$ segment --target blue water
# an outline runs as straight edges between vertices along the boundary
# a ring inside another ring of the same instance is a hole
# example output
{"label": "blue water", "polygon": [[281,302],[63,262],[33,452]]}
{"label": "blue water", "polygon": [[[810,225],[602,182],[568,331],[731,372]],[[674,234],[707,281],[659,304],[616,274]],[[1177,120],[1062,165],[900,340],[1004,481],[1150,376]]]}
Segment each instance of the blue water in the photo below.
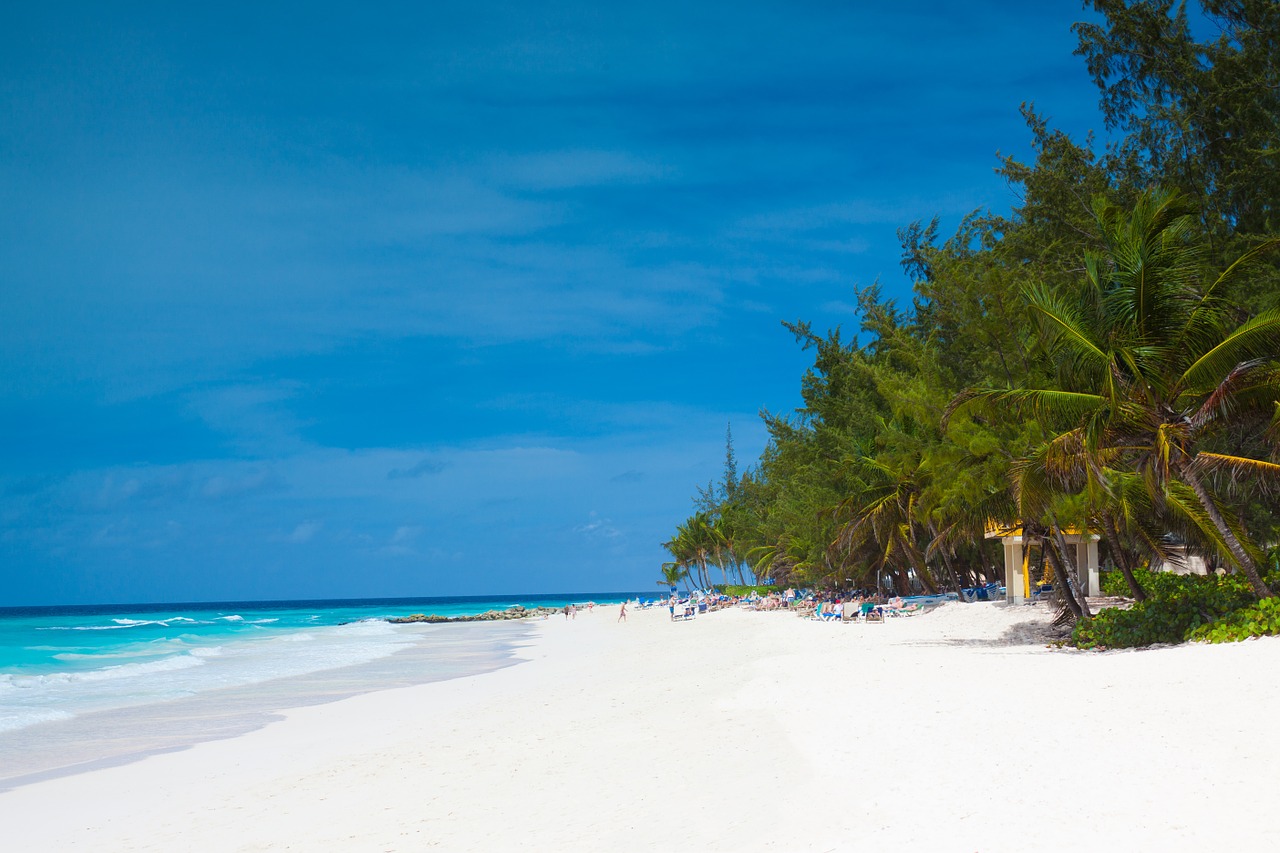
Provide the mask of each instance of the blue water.
{"label": "blue water", "polygon": [[[291,689],[302,702],[314,701],[316,695],[348,695],[403,681],[389,663],[412,660],[419,681],[483,671],[509,653],[509,647],[491,642],[494,637],[514,638],[519,633],[488,623],[463,626],[391,625],[385,618],[420,613],[466,615],[515,605],[560,607],[570,602],[616,602],[631,596],[622,593],[494,597],[221,603],[0,609],[0,735],[112,710],[157,705],[238,688],[238,702],[269,694],[282,707],[289,707]],[[317,673],[347,669],[340,689],[315,677]],[[289,689],[254,687],[291,678]]]}

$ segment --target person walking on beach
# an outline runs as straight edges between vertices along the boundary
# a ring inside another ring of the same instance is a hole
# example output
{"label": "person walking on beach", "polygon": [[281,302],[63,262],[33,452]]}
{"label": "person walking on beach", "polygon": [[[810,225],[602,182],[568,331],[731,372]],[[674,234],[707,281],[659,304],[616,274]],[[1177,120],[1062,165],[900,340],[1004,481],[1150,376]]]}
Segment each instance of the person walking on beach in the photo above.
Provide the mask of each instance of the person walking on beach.
{"label": "person walking on beach", "polygon": [[624,601],[621,603],[619,617],[617,621],[622,622],[627,622],[626,606],[626,602]]}

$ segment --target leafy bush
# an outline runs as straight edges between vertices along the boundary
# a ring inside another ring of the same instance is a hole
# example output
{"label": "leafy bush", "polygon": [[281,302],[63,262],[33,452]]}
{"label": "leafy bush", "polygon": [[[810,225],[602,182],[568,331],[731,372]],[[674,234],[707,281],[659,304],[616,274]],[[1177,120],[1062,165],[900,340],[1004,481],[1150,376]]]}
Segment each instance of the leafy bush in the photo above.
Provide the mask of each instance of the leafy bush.
{"label": "leafy bush", "polygon": [[1190,639],[1206,641],[1212,643],[1237,642],[1257,636],[1280,635],[1280,598],[1273,597],[1262,600],[1253,605],[1242,608],[1210,624],[1200,626],[1191,632]]}
{"label": "leafy bush", "polygon": [[1079,622],[1072,633],[1071,644],[1079,648],[1131,648],[1163,643],[1179,643],[1187,641],[1196,630],[1252,605],[1256,600],[1245,578],[1239,575],[1217,576],[1180,575],[1142,571],[1134,573],[1150,597],[1145,601],[1136,603],[1129,609],[1110,608],[1102,611],[1093,618]]}
{"label": "leafy bush", "polygon": [[[1101,592],[1107,596],[1131,596],[1130,591],[1122,573],[1117,570],[1099,572]],[[1139,575],[1135,571],[1135,576]]]}
{"label": "leafy bush", "polygon": [[750,595],[753,590],[760,596],[763,596],[773,592],[780,592],[783,588],[778,585],[769,585],[763,584],[751,586],[752,585],[729,585],[717,584],[714,588],[718,591],[726,595],[737,597],[745,597]]}

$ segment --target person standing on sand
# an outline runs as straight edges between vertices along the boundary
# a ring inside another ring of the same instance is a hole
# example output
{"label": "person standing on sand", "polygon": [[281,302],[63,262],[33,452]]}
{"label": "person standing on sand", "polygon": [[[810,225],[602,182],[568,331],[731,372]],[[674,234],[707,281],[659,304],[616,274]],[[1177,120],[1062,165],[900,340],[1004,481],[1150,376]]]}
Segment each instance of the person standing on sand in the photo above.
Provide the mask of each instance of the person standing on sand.
{"label": "person standing on sand", "polygon": [[564,610],[564,614],[567,621],[569,619],[570,609],[570,605],[565,605]]}
{"label": "person standing on sand", "polygon": [[619,617],[617,621],[622,622],[627,622],[626,606],[626,602],[624,601],[621,603]]}

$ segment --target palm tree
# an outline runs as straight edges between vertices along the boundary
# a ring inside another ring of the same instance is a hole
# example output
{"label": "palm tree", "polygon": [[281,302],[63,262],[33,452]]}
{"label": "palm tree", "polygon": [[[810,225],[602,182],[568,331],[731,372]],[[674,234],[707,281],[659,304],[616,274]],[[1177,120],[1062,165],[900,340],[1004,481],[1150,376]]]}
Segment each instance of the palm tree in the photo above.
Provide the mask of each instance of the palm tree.
{"label": "palm tree", "polygon": [[[1271,410],[1280,398],[1280,367],[1274,357],[1280,346],[1280,311],[1266,311],[1240,323],[1219,293],[1259,255],[1280,245],[1280,239],[1262,243],[1205,283],[1205,247],[1195,239],[1191,209],[1175,194],[1152,191],[1141,196],[1130,214],[1101,201],[1094,208],[1106,250],[1086,255],[1084,285],[1074,294],[1058,294],[1043,286],[1028,289],[1028,301],[1042,328],[1045,350],[1057,372],[1057,388],[1028,390],[974,389],[953,401],[953,408],[973,398],[1013,406],[1049,424],[1065,424],[1060,446],[1076,449],[1112,489],[1105,475],[1108,468],[1137,473],[1157,508],[1175,508],[1193,521],[1205,539],[1245,574],[1258,597],[1272,596],[1259,571],[1260,552],[1213,486],[1216,478],[1250,482],[1280,478],[1280,465],[1245,455],[1231,443],[1230,431]],[[1182,490],[1189,489],[1198,507],[1187,506]]]}
{"label": "palm tree", "polygon": [[927,566],[919,526],[919,498],[922,474],[916,460],[881,461],[865,456],[851,461],[865,483],[864,488],[845,502],[841,509],[850,518],[841,529],[835,544],[843,553],[844,559],[861,555],[869,571],[884,571],[895,579],[900,592],[907,595],[909,588],[907,566],[913,571],[928,592],[937,592],[937,584]]}
{"label": "palm tree", "polygon": [[677,527],[676,536],[663,545],[683,566],[697,569],[697,582],[700,588],[708,588],[712,585],[707,565],[721,566],[727,584],[726,560],[727,542],[708,512],[699,511]]}
{"label": "palm tree", "polygon": [[678,584],[680,580],[689,578],[687,568],[678,561],[672,561],[670,562],[664,562],[661,567],[662,580],[658,582],[659,586],[674,587]]}

